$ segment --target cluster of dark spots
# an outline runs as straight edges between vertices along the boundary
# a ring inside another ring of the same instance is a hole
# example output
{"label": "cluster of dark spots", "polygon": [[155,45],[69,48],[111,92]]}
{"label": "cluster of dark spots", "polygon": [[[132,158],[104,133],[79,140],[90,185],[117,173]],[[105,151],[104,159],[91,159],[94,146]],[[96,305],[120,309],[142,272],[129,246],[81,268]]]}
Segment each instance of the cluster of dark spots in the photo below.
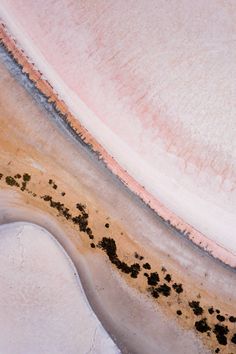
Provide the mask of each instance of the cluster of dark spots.
{"label": "cluster of dark spots", "polygon": [[235,323],[236,321],[236,317],[232,316],[231,317],[230,315],[229,320],[231,323]]}
{"label": "cluster of dark spots", "polygon": [[173,288],[176,292],[177,293],[179,294],[183,292],[183,289],[182,284],[180,284],[174,283],[172,286]]}
{"label": "cluster of dark spots", "polygon": [[64,206],[65,205],[61,203],[53,200],[51,196],[47,195],[42,196],[40,197],[45,201],[50,203],[50,207],[54,208],[55,209],[59,212],[59,214],[63,216],[68,220],[70,220],[72,217],[70,213],[69,214],[69,209]]}
{"label": "cluster of dark spots", "polygon": [[171,280],[171,275],[169,274],[167,274],[164,279],[168,282],[172,281]]}
{"label": "cluster of dark spots", "polygon": [[86,206],[80,203],[77,203],[76,206],[76,208],[80,211],[84,213],[86,209]]}
{"label": "cluster of dark spots", "polygon": [[160,281],[159,276],[157,272],[154,272],[149,275],[148,276],[148,285],[154,285],[152,286],[158,285],[156,284]]}
{"label": "cluster of dark spots", "polygon": [[169,296],[171,292],[171,288],[168,285],[164,284],[159,285],[161,286],[156,287],[152,287],[148,289],[151,293],[151,294],[154,298],[158,298],[160,296],[158,295],[162,295],[166,297],[168,297]]}
{"label": "cluster of dark spots", "polygon": [[14,177],[14,178],[19,179],[21,178],[21,175],[20,174],[16,174]]}
{"label": "cluster of dark spots", "polygon": [[48,183],[52,186],[53,189],[57,189],[57,185],[55,183],[52,179],[49,179]]}
{"label": "cluster of dark spots", "polygon": [[110,224],[109,226],[109,223],[106,223],[105,226],[107,228],[109,228]]}
{"label": "cluster of dark spots", "polygon": [[209,331],[211,328],[208,326],[206,318],[202,319],[200,321],[196,321],[195,324],[195,326],[196,330],[202,333]]}
{"label": "cluster of dark spots", "polygon": [[115,240],[111,238],[103,237],[103,239],[99,242],[98,247],[102,248],[106,253],[108,256],[110,261],[119,269],[123,272],[130,275],[133,278],[137,278],[138,275],[141,269],[139,264],[135,263],[130,266],[124,262],[123,262],[118,258],[117,254],[117,250]]}
{"label": "cluster of dark spots", "polygon": [[199,301],[193,301],[189,302],[190,309],[191,307],[195,315],[199,316],[203,314],[203,309],[200,305]]}
{"label": "cluster of dark spots", "polygon": [[227,339],[226,335],[227,335],[229,331],[228,327],[220,324],[216,324],[214,327],[213,332],[215,333],[218,343],[222,345],[227,345]]}
{"label": "cluster of dark spots", "polygon": [[31,176],[27,173],[23,174],[23,180],[21,189],[23,192],[26,188],[27,184],[31,179]]}
{"label": "cluster of dark spots", "polygon": [[144,258],[144,257],[140,255],[139,255],[136,251],[134,255],[135,257],[135,258],[140,260],[141,262]]}
{"label": "cluster of dark spots", "polygon": [[6,183],[11,186],[21,187],[20,186],[19,184],[16,180],[16,179],[11,176],[7,176],[5,179]]}
{"label": "cluster of dark spots", "polygon": [[218,349],[217,347],[215,350],[215,353],[219,353],[220,351],[219,347]]}
{"label": "cluster of dark spots", "polygon": [[214,309],[215,308],[212,307],[208,308],[209,315],[210,313],[211,315],[214,313]]}
{"label": "cluster of dark spots", "polygon": [[95,248],[95,244],[93,243],[90,244],[91,248]]}
{"label": "cluster of dark spots", "polygon": [[181,316],[182,315],[182,311],[181,310],[177,310],[176,312],[178,316]]}
{"label": "cluster of dark spots", "polygon": [[225,317],[221,315],[217,315],[216,318],[219,320],[217,321],[224,322],[225,321]]}
{"label": "cluster of dark spots", "polygon": [[150,270],[151,268],[150,264],[149,263],[145,263],[144,265],[143,263],[143,268],[146,269]]}
{"label": "cluster of dark spots", "polygon": [[231,337],[231,342],[235,344],[236,344],[236,334],[235,332],[232,338]]}

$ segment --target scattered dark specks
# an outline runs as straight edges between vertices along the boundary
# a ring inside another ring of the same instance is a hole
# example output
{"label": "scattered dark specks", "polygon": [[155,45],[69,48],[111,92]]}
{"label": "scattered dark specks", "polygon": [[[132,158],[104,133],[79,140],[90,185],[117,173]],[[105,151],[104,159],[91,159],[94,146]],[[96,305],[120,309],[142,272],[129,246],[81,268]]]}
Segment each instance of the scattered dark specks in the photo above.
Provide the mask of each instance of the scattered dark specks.
{"label": "scattered dark specks", "polygon": [[200,305],[199,301],[193,301],[189,302],[190,309],[191,307],[192,309],[194,313],[194,314],[198,316],[203,314],[203,309]]}
{"label": "scattered dark specks", "polygon": [[215,333],[218,343],[222,345],[227,345],[227,339],[226,335],[227,335],[229,331],[228,327],[220,324],[216,324],[213,331]]}
{"label": "scattered dark specks", "polygon": [[195,322],[195,326],[196,330],[202,333],[209,331],[211,328],[208,326],[206,318],[203,319]]}
{"label": "scattered dark specks", "polygon": [[232,338],[231,337],[231,342],[235,344],[236,344],[236,334],[235,332]]}
{"label": "scattered dark specks", "polygon": [[134,255],[136,259],[143,260],[144,258],[144,257],[140,255],[136,252],[135,251]]}
{"label": "scattered dark specks", "polygon": [[168,282],[172,281],[171,280],[171,278],[170,274],[167,274],[164,279]]}
{"label": "scattered dark specks", "polygon": [[210,313],[211,315],[215,312],[214,311],[213,307],[212,307],[208,308],[209,315]]}
{"label": "scattered dark specks", "polygon": [[155,272],[151,273],[148,277],[148,283],[149,285],[153,285],[154,286],[158,284],[156,283],[158,283],[160,279],[159,280],[159,276],[157,272]]}
{"label": "scattered dark specks", "polygon": [[14,178],[19,179],[21,178],[21,175],[20,174],[16,174],[14,177]]}
{"label": "scattered dark specks", "polygon": [[109,226],[109,223],[106,223],[105,226],[107,228],[109,228],[110,224]]}
{"label": "scattered dark specks", "polygon": [[150,264],[149,263],[145,263],[144,265],[143,263],[143,268],[150,270],[151,268]]}
{"label": "scattered dark specks", "polygon": [[181,316],[182,315],[182,311],[181,310],[177,310],[176,312],[178,316]]}
{"label": "scattered dark specks", "polygon": [[176,292],[177,293],[179,294],[183,292],[182,284],[180,284],[174,283],[172,286],[173,288]]}
{"label": "scattered dark specks", "polygon": [[225,321],[225,317],[221,315],[217,315],[216,318],[217,316],[218,321],[223,322]]}
{"label": "scattered dark specks", "polygon": [[236,317],[232,316],[230,316],[229,319],[230,322],[235,323],[236,321]]}

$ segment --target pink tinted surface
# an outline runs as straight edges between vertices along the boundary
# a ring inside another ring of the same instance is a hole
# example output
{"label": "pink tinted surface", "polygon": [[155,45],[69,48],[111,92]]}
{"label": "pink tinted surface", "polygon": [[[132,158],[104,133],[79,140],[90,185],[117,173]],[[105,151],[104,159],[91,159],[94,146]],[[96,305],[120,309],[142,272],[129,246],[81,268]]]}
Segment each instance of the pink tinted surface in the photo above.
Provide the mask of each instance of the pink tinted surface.
{"label": "pink tinted surface", "polygon": [[[197,233],[194,240],[231,265],[235,265],[236,243],[235,233],[236,225],[235,211],[236,143],[236,87],[235,47],[236,30],[236,3],[228,1],[167,1],[85,1],[25,1],[1,0],[1,16],[21,46],[67,104],[72,113],[102,146],[140,185],[135,189],[141,196],[146,193],[142,187],[169,210],[164,219],[172,218],[172,212],[206,236],[208,241]],[[110,167],[115,170],[114,166],[109,161]]]}

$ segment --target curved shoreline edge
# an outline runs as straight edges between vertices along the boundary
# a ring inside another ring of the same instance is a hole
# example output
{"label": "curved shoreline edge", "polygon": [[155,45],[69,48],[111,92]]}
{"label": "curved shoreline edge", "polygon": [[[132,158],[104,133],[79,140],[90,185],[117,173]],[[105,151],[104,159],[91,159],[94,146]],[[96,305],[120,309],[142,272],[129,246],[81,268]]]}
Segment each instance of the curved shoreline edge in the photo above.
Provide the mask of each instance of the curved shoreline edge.
{"label": "curved shoreline edge", "polygon": [[37,69],[30,59],[12,36],[1,19],[0,26],[0,44],[4,46],[7,51],[21,69],[23,73],[27,75],[30,81],[34,84],[36,89],[52,104],[55,110],[67,127],[70,130],[75,134],[79,141],[88,147],[105,165],[128,189],[142,200],[146,205],[150,207],[165,224],[173,230],[186,237],[196,245],[214,257],[232,268],[236,268],[236,255],[229,251],[210,239],[187,223],[167,208],[142,187],[138,182],[126,172],[91,135],[70,112],[69,108],[58,96],[48,81],[43,78],[43,74]]}

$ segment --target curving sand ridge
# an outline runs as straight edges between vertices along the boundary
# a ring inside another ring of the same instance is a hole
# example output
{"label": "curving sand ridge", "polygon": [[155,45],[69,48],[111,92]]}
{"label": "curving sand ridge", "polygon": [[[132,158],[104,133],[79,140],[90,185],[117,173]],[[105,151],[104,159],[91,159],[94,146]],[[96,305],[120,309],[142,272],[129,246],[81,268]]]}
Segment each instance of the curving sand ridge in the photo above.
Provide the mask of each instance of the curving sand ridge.
{"label": "curving sand ridge", "polygon": [[[55,102],[60,112],[68,114],[64,103],[57,99],[51,89],[51,84],[73,114],[67,116],[68,121],[101,156],[110,168],[114,172],[164,219],[199,245],[230,265],[235,266],[236,244],[232,235],[236,227],[234,207],[235,203],[235,69],[234,65],[235,47],[235,17],[234,4],[222,1],[201,1],[191,3],[184,1],[161,2],[140,0],[135,2],[117,1],[108,6],[103,0],[96,1],[96,6],[78,1],[49,1],[43,4],[39,2],[19,1],[17,7],[14,1],[2,1],[0,9],[2,18],[30,61],[36,65],[50,85],[40,80],[38,84],[43,92]],[[14,49],[25,70],[29,72],[31,77],[38,80],[39,74],[30,68],[22,53]],[[80,126],[81,122],[93,138]],[[9,46],[13,44],[8,37],[6,41]]]}
{"label": "curving sand ridge", "polygon": [[[156,214],[151,212],[141,201],[127,190],[100,162],[96,157],[70,135],[63,122],[54,109],[13,62],[7,53],[1,47],[0,82],[0,113],[1,121],[0,142],[1,146],[0,195],[0,222],[26,221],[41,225],[57,238],[72,259],[77,269],[86,294],[95,312],[103,325],[124,353],[154,353],[158,352],[165,353],[181,353],[207,353],[220,347],[221,354],[235,351],[236,283],[234,270],[224,266],[164,225],[158,220]],[[223,317],[219,322],[219,315]]]}

